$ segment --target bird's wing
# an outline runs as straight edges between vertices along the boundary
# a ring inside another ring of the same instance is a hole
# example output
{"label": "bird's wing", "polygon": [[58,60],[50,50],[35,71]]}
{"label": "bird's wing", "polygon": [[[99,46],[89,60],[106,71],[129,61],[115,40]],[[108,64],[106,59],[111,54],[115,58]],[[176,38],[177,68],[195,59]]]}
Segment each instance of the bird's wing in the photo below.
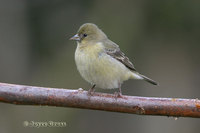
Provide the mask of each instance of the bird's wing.
{"label": "bird's wing", "polygon": [[127,58],[123,52],[122,53],[118,45],[113,42],[109,40],[107,40],[103,42],[105,49],[106,53],[109,55],[122,63],[128,68],[133,71],[136,71],[136,69],[135,69],[133,64],[130,62],[128,56]]}

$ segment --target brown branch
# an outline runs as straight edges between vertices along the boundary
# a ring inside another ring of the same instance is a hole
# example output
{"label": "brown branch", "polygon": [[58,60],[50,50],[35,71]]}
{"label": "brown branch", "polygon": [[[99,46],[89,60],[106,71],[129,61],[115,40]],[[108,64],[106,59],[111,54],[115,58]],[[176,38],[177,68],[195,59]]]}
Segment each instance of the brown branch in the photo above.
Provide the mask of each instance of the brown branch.
{"label": "brown branch", "polygon": [[29,86],[9,84],[4,83],[0,83],[0,102],[23,105],[45,105],[63,107],[69,107],[89,109],[109,111],[116,112],[130,113],[134,114],[147,115],[161,115],[165,116],[184,117],[193,117],[200,118],[200,100],[196,99],[190,99],[168,98],[143,97],[131,96],[124,96],[117,98],[111,94],[99,93],[95,92],[93,96],[89,96],[87,92],[80,89],[78,90],[61,89],[53,88],[49,88]]}

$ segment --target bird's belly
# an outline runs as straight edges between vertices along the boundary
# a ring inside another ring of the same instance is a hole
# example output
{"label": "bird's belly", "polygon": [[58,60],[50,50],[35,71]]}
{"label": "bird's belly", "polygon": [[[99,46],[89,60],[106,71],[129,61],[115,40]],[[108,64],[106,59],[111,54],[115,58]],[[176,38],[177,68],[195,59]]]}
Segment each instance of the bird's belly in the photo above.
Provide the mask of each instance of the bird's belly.
{"label": "bird's belly", "polygon": [[125,80],[129,79],[131,75],[130,71],[120,62],[110,56],[105,53],[98,54],[96,53],[91,53],[80,51],[75,53],[75,58],[77,67],[81,75],[84,79],[92,84],[96,84],[98,87],[106,89],[117,88],[119,87],[119,83],[121,83]]}

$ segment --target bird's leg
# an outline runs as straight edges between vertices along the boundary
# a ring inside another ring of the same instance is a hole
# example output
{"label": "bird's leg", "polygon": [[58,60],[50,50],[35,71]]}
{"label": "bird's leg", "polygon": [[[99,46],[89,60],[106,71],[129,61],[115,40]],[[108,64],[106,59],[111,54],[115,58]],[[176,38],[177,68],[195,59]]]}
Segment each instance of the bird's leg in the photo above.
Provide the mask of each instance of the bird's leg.
{"label": "bird's leg", "polygon": [[93,95],[93,94],[95,90],[95,85],[96,87],[95,83],[89,90],[88,93],[89,95]]}
{"label": "bird's leg", "polygon": [[115,96],[116,98],[121,97],[122,97],[121,84],[119,82],[118,87],[119,91],[117,92],[115,92]]}

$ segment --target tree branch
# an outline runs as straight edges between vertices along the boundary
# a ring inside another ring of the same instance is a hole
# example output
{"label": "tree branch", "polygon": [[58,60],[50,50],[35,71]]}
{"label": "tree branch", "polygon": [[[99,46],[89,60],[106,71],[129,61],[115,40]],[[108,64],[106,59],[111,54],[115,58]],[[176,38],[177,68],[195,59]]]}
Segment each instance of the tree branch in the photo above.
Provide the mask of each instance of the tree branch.
{"label": "tree branch", "polygon": [[75,90],[65,89],[49,88],[29,86],[19,85],[12,84],[0,83],[0,102],[23,105],[43,105],[63,107],[70,107],[87,109],[100,110],[116,112],[128,113],[144,115],[161,115],[165,116],[184,117],[193,117],[200,118],[200,100],[196,99],[191,99],[169,98],[163,98],[147,97],[127,96],[123,96],[119,98],[115,98],[113,94],[99,93],[95,92],[94,95],[90,96],[88,95],[87,91],[83,91],[82,89]]}

